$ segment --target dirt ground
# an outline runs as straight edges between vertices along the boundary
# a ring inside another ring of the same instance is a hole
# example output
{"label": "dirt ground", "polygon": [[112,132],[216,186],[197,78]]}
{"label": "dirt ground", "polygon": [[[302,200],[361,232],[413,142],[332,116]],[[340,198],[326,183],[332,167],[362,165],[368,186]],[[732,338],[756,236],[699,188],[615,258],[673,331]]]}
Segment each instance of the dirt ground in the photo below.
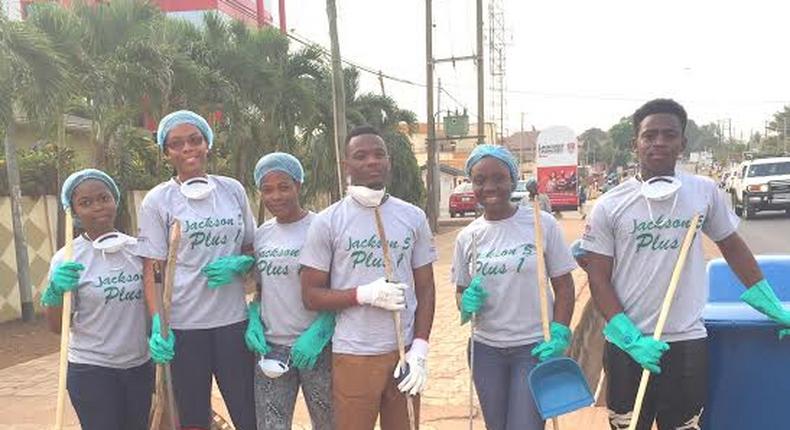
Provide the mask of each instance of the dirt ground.
{"label": "dirt ground", "polygon": [[33,322],[24,322],[18,320],[0,323],[0,370],[20,363],[25,362],[59,350],[59,336],[49,331],[44,314],[38,314]]}

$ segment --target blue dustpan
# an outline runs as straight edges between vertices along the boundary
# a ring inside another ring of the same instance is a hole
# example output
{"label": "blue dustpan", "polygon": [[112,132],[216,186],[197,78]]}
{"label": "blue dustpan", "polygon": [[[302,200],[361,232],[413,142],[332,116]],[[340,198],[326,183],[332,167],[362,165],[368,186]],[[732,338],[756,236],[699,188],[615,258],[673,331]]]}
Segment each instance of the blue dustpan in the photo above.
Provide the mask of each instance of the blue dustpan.
{"label": "blue dustpan", "polygon": [[537,365],[529,374],[528,383],[539,413],[544,420],[559,416],[593,404],[594,399],[587,382],[581,370],[575,361],[567,357],[558,357],[546,361]]}

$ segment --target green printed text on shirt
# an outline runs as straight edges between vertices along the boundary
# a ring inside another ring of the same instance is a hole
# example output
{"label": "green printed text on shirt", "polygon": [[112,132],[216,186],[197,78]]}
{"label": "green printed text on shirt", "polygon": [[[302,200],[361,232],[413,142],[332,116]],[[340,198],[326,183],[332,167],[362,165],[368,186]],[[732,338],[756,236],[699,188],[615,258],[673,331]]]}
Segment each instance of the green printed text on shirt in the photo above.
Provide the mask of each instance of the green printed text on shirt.
{"label": "green printed text on shirt", "polygon": [[[127,301],[141,300],[143,292],[141,287],[142,277],[142,273],[130,274],[121,271],[115,275],[99,276],[94,286],[98,288],[102,288],[105,295],[105,305],[114,300],[122,302]],[[135,284],[130,288],[128,284]]]}
{"label": "green printed text on shirt", "polygon": [[291,272],[288,263],[292,263],[298,260],[300,250],[296,248],[271,248],[257,252],[257,257],[256,266],[259,272],[264,276],[288,276]]}
{"label": "green printed text on shirt", "polygon": [[[662,251],[678,249],[682,240],[680,236],[670,237],[662,236],[660,230],[666,230],[675,231],[679,229],[687,230],[691,223],[691,219],[671,218],[660,216],[654,220],[633,220],[633,227],[630,234],[635,236],[637,246],[636,253],[643,249],[648,249],[652,251]],[[704,217],[698,225],[698,229],[702,228]]]}
{"label": "green printed text on shirt", "polygon": [[[350,252],[350,256],[352,263],[352,269],[359,266],[366,267],[382,268],[384,267],[381,249],[381,242],[375,234],[362,238],[349,238],[344,251]],[[395,260],[395,267],[399,267],[405,258],[405,253],[411,246],[413,240],[411,236],[407,236],[403,241],[403,245],[397,240],[388,239],[389,248]],[[396,258],[394,256],[399,249],[401,251]]]}
{"label": "green printed text on shirt", "polygon": [[206,248],[220,246],[227,244],[230,241],[228,233],[233,231],[227,228],[236,226],[235,233],[230,233],[233,237],[232,241],[235,243],[239,241],[241,237],[243,224],[241,220],[241,214],[239,214],[236,221],[232,218],[208,218],[200,220],[186,220],[184,226],[184,233],[188,234],[188,238],[190,242],[189,249],[194,249],[197,247],[202,247]]}
{"label": "green printed text on shirt", "polygon": [[[478,260],[476,269],[476,273],[484,276],[501,275],[507,273],[510,269],[515,269],[515,273],[519,273],[526,267],[525,264],[529,257],[535,255],[536,249],[535,245],[531,243],[525,243],[516,246],[503,249],[494,248],[478,256]],[[507,261],[513,261],[516,267],[508,267]]]}

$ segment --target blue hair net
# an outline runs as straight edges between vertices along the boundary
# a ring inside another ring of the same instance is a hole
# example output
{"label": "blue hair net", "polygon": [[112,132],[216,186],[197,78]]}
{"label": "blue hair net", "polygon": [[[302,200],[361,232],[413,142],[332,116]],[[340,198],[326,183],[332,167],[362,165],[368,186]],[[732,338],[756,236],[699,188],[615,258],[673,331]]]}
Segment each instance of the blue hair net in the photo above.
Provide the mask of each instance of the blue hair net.
{"label": "blue hair net", "polygon": [[279,171],[288,175],[295,181],[302,184],[304,180],[304,170],[299,160],[291,154],[280,152],[274,152],[263,156],[259,160],[256,164],[254,171],[254,179],[257,187],[260,188],[263,178],[269,173],[275,171]]}
{"label": "blue hair net", "polygon": [[189,110],[179,110],[169,114],[160,120],[157,131],[157,143],[163,151],[167,136],[172,129],[177,126],[183,124],[190,124],[196,127],[203,135],[210,149],[213,143],[213,132],[207,121],[201,116]]}
{"label": "blue hair net", "polygon": [[571,248],[571,252],[574,258],[576,259],[584,257],[587,255],[587,251],[581,248],[581,241],[582,240],[578,239],[572,243]]}
{"label": "blue hair net", "polygon": [[65,180],[61,189],[61,204],[64,210],[69,210],[71,207],[71,201],[73,193],[77,186],[83,182],[92,179],[100,181],[105,184],[112,194],[117,204],[120,202],[120,192],[118,186],[112,178],[104,172],[96,169],[84,169],[73,173]]}
{"label": "blue hair net", "polygon": [[516,159],[508,149],[500,145],[482,144],[477,146],[470,154],[465,165],[465,172],[467,176],[471,177],[471,171],[474,165],[486,157],[493,157],[505,164],[509,171],[512,183],[512,187],[515,188],[519,175],[518,167]]}

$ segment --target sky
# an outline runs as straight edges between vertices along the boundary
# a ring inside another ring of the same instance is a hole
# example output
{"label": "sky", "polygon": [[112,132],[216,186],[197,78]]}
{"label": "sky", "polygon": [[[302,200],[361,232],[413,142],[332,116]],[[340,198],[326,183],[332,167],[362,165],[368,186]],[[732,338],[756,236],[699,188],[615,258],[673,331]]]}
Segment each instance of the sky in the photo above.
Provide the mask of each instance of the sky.
{"label": "sky", "polygon": [[[790,56],[786,55],[790,2],[759,0],[728,2],[708,0],[678,1],[555,0],[549,1],[503,0],[506,31],[506,135],[519,130],[523,113],[525,129],[565,125],[580,133],[591,127],[607,129],[651,98],[672,97],[684,105],[691,119],[700,124],[730,120],[733,137],[746,139],[752,131],[763,131],[764,121],[790,101]],[[341,56],[346,60],[423,86],[425,82],[425,0],[337,0]],[[475,44],[475,0],[434,0],[434,58],[473,55]],[[449,94],[441,93],[442,110],[468,108],[472,116],[476,115],[476,76],[473,62],[437,64],[435,74]],[[329,48],[326,0],[287,0],[287,27],[296,34]],[[413,110],[423,122],[426,117],[426,88],[385,79],[385,92],[396,99],[401,107]],[[380,93],[378,77],[362,72],[361,91]],[[486,118],[490,118],[492,92],[486,88]],[[488,26],[488,0],[484,0],[484,22]],[[491,79],[486,58],[486,87],[490,87]]]}

